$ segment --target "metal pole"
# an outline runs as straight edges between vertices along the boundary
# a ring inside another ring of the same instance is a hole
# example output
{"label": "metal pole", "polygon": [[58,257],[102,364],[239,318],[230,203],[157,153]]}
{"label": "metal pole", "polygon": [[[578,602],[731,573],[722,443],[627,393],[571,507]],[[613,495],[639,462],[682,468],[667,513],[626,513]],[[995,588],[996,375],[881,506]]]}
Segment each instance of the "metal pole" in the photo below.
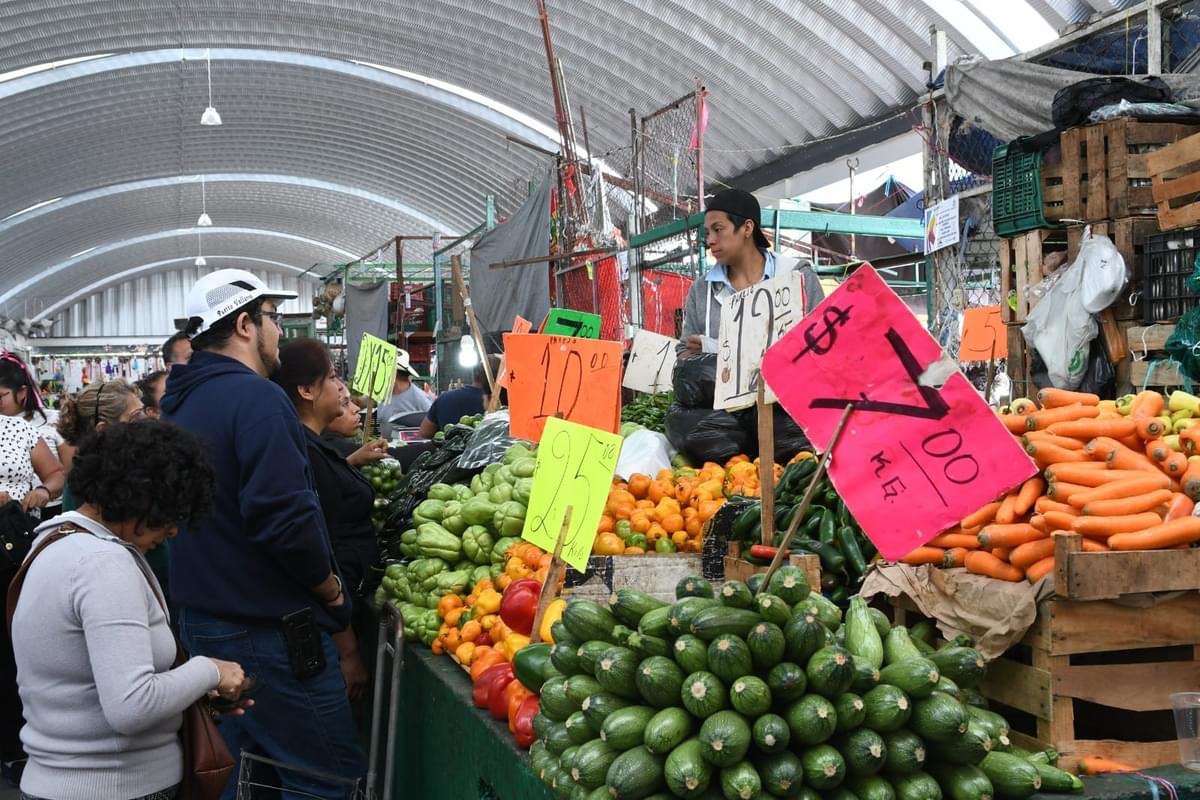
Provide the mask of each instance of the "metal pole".
{"label": "metal pole", "polygon": [[697,78],[696,101],[697,156],[696,160],[697,170],[697,196],[698,200],[697,209],[702,213],[705,209],[705,194],[704,185],[705,181],[704,166],[704,155],[703,142],[704,132],[702,124],[707,92],[703,84]]}
{"label": "metal pole", "polygon": [[432,265],[434,292],[435,319],[433,324],[434,352],[432,378],[435,386],[438,385],[436,372],[440,362],[436,357],[440,331],[442,327],[443,305],[443,296],[439,248],[440,244],[440,233],[434,233],[432,241]]}
{"label": "metal pole", "polygon": [[403,301],[402,296],[404,291],[402,238],[396,236],[394,240],[395,251],[397,294],[397,304],[394,318],[395,330],[395,339],[397,346],[401,346],[401,338],[403,334]]}
{"label": "metal pole", "polygon": [[495,195],[489,193],[486,197],[486,212],[485,223],[487,230],[493,229],[496,225],[496,218],[497,214],[496,209]]}
{"label": "metal pole", "polygon": [[1147,75],[1159,75],[1163,73],[1162,54],[1163,37],[1162,32],[1162,16],[1161,9],[1157,3],[1151,3],[1147,9],[1147,25],[1146,29],[1147,41]]}
{"label": "metal pole", "polygon": [[[856,215],[856,208],[857,204],[854,189],[854,180],[860,161],[857,157],[852,159],[848,159],[846,163],[849,169],[849,184],[850,206],[850,213],[852,216]],[[856,259],[856,236],[852,235],[850,240],[851,248],[850,256],[852,260]]]}

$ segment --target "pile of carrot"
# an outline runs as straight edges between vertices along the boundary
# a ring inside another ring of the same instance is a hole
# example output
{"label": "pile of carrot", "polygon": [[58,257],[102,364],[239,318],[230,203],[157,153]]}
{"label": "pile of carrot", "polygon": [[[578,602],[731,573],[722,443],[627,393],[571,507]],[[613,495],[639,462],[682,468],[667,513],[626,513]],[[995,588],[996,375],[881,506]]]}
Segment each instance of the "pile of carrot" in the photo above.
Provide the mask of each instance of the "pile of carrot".
{"label": "pile of carrot", "polygon": [[1055,536],[1080,534],[1085,552],[1186,548],[1200,540],[1200,517],[1191,516],[1200,496],[1200,426],[1189,427],[1179,434],[1191,457],[1164,443],[1163,394],[1143,391],[1122,411],[1114,401],[1101,401],[1097,395],[1045,388],[1038,393],[1038,405],[1026,400],[1002,419],[1043,471],[1009,494],[969,515],[957,526],[901,559],[904,563],[966,568],[970,572],[1003,580],[1036,582],[1054,570]]}

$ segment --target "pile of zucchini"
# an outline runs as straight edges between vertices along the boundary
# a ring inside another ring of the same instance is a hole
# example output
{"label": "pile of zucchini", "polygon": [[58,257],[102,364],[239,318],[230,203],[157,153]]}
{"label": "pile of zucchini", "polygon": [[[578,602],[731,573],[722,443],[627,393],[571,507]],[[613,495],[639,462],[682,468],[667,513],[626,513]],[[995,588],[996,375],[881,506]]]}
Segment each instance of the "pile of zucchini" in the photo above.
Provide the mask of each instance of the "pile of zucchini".
{"label": "pile of zucchini", "polygon": [[[860,587],[867,565],[877,556],[877,550],[858,525],[826,475],[822,480],[790,546],[791,553],[818,555],[822,569],[822,591],[838,606],[844,608]],[[779,545],[816,470],[817,460],[807,459],[789,464],[775,488],[775,530],[774,547]],[[756,500],[745,504],[733,521],[729,539],[748,546],[747,560],[758,565],[768,565],[774,554],[773,548],[762,546],[760,502]]]}
{"label": "pile of zucchini", "polygon": [[717,593],[702,577],[681,580],[675,604],[666,604],[632,588],[617,591],[607,607],[587,600],[572,600],[553,629],[554,643],[540,689],[540,710],[533,723],[538,739],[529,750],[533,771],[558,797],[568,800],[623,800],[800,798],[810,800],[1024,800],[1037,792],[1077,792],[1084,788],[1078,778],[1053,766],[1053,753],[1027,754],[1010,745],[1006,720],[989,710],[978,690],[985,664],[969,642],[956,641],[934,650],[932,628],[894,627],[856,595],[845,613],[820,594],[809,593],[804,573],[786,566],[774,575],[767,591],[756,595],[761,574],[749,584],[727,581]]}

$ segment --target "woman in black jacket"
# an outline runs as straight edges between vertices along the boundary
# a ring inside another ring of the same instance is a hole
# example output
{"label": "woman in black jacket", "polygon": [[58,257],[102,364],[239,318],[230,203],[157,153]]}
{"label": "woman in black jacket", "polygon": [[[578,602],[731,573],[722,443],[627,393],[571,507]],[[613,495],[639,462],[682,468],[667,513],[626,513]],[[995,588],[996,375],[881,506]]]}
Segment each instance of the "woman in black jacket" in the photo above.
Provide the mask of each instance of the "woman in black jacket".
{"label": "woman in black jacket", "polygon": [[[308,458],[315,488],[321,504],[334,555],[346,590],[357,609],[365,609],[369,603],[368,596],[373,589],[371,568],[379,561],[379,550],[371,518],[374,504],[374,492],[369,482],[338,451],[322,438],[322,433],[342,414],[348,398],[325,347],[313,339],[292,339],[280,348],[280,368],[273,378],[293,402],[306,434]],[[365,689],[367,681],[366,671],[356,647],[349,653],[339,644],[343,661],[342,670],[352,699],[357,699]]]}

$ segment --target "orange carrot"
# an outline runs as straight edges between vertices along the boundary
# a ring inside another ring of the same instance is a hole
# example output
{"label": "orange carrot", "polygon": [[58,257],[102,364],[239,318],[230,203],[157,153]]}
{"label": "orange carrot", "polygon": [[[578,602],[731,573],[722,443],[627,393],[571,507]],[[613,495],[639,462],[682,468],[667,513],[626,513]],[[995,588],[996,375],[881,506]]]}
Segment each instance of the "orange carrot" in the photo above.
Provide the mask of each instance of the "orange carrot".
{"label": "orange carrot", "polygon": [[1112,469],[1133,470],[1153,470],[1157,469],[1144,453],[1132,449],[1110,437],[1097,437],[1089,442],[1084,449],[1095,457],[1099,453]]}
{"label": "orange carrot", "polygon": [[989,504],[964,518],[960,524],[963,529],[977,528],[992,521],[1001,506],[1001,502],[997,501]]}
{"label": "orange carrot", "polygon": [[1024,483],[1018,493],[1015,503],[1015,512],[1017,516],[1022,516],[1028,513],[1033,507],[1038,497],[1042,496],[1046,487],[1045,481],[1035,475]]}
{"label": "orange carrot", "polygon": [[1067,482],[1094,488],[1135,477],[1162,479],[1162,475],[1159,471],[1095,469],[1091,464],[1067,464],[1055,465],[1047,469],[1047,476],[1051,482]]}
{"label": "orange carrot", "polygon": [[1116,419],[1091,419],[1060,422],[1052,425],[1046,430],[1050,433],[1061,436],[1087,440],[1100,436],[1108,436],[1114,438],[1119,438],[1133,434],[1137,423],[1124,417]]}
{"label": "orange carrot", "polygon": [[1154,438],[1146,442],[1144,449],[1146,456],[1154,463],[1158,464],[1166,460],[1173,451],[1162,438]]}
{"label": "orange carrot", "polygon": [[1175,519],[1190,516],[1194,509],[1194,502],[1189,496],[1183,493],[1176,493],[1168,505],[1168,510],[1162,521],[1169,522]]}
{"label": "orange carrot", "polygon": [[1021,434],[1029,430],[1027,420],[1027,416],[1012,414],[1000,415],[999,418],[1009,431],[1014,434]]}
{"label": "orange carrot", "polygon": [[1030,519],[1028,524],[1038,531],[1048,535],[1055,530],[1047,521],[1045,517],[1041,515],[1033,515]]}
{"label": "orange carrot", "polygon": [[964,532],[956,533],[947,532],[936,537],[927,544],[930,546],[948,549],[954,548],[977,549],[980,547],[977,533],[973,535]]}
{"label": "orange carrot", "polygon": [[1001,501],[1001,505],[994,517],[995,522],[1001,524],[1010,524],[1014,522],[1016,517],[1015,506],[1016,508],[1016,495],[1010,494]]}
{"label": "orange carrot", "polygon": [[1045,537],[1047,535],[1026,523],[1017,523],[1008,525],[995,524],[983,527],[979,535],[979,541],[983,548],[1002,547],[1013,547]]}
{"label": "orange carrot", "polygon": [[1047,497],[1041,497],[1035,504],[1035,509],[1038,513],[1043,514],[1050,511],[1065,513],[1073,517],[1078,515],[1078,510],[1071,506],[1065,503],[1058,502]]}
{"label": "orange carrot", "polygon": [[1055,481],[1050,483],[1047,494],[1051,499],[1062,503],[1068,502],[1070,497],[1077,493],[1090,490],[1092,487],[1060,481]]}
{"label": "orange carrot", "polygon": [[929,564],[941,567],[944,562],[945,556],[945,549],[938,547],[925,546],[917,548],[901,559],[902,563],[915,566]]}
{"label": "orange carrot", "polygon": [[1007,563],[1011,553],[1012,548],[1006,547],[994,547],[989,550],[990,553],[997,558]]}
{"label": "orange carrot", "polygon": [[1163,411],[1165,399],[1159,391],[1146,390],[1137,394],[1131,405],[1129,416],[1137,421],[1148,417],[1159,416]]}
{"label": "orange carrot", "polygon": [[1036,584],[1040,580],[1053,572],[1055,568],[1055,560],[1053,556],[1049,556],[1038,561],[1029,567],[1026,572],[1026,576],[1030,583]]}
{"label": "orange carrot", "polygon": [[1013,549],[1009,561],[1015,567],[1027,570],[1035,563],[1049,557],[1053,556],[1055,548],[1054,538],[1048,538],[1026,543]]}
{"label": "orange carrot", "polygon": [[1181,478],[1187,469],[1189,464],[1188,457],[1182,453],[1172,451],[1167,457],[1159,466],[1163,473],[1172,478]]}
{"label": "orange carrot", "polygon": [[1181,431],[1179,435],[1181,444],[1187,454],[1192,455],[1200,454],[1200,425],[1193,425]]}
{"label": "orange carrot", "polygon": [[1101,398],[1096,394],[1071,391],[1050,387],[1039,390],[1036,401],[1044,408],[1057,408],[1076,404],[1098,406]]}
{"label": "orange carrot", "polygon": [[1119,533],[1109,538],[1108,545],[1114,550],[1141,550],[1164,549],[1193,543],[1200,540],[1200,518],[1188,516],[1145,530],[1131,533]]}
{"label": "orange carrot", "polygon": [[947,549],[944,557],[943,568],[949,569],[963,566],[965,561],[965,557],[971,550],[970,548],[956,547]]}
{"label": "orange carrot", "polygon": [[1162,520],[1155,512],[1142,512],[1137,514],[1113,516],[1085,516],[1076,518],[1069,527],[1062,529],[1072,531],[1086,537],[1106,540],[1111,536],[1118,533],[1134,532],[1148,529],[1161,524]]}
{"label": "orange carrot", "polygon": [[1019,569],[1003,561],[991,554],[981,550],[968,553],[964,559],[964,565],[969,572],[1011,582],[1021,581],[1025,574]]}
{"label": "orange carrot", "polygon": [[1036,402],[1027,398],[1020,398],[1010,404],[1010,410],[1015,415],[1026,415],[1038,411],[1038,406]]}
{"label": "orange carrot", "polygon": [[1056,423],[1082,419],[1090,419],[1099,416],[1100,412],[1097,407],[1077,404],[1063,407],[1042,410],[1029,415],[1027,422],[1028,430],[1045,430]]}
{"label": "orange carrot", "polygon": [[1075,521],[1079,518],[1076,514],[1066,514],[1061,512],[1051,511],[1047,511],[1043,516],[1051,530],[1070,530]]}
{"label": "orange carrot", "polygon": [[1036,442],[1045,442],[1051,444],[1070,450],[1083,450],[1085,442],[1082,440],[1046,431],[1028,431],[1022,438],[1022,444],[1026,446],[1031,443]]}
{"label": "orange carrot", "polygon": [[1078,770],[1081,775],[1096,775],[1108,773],[1127,773],[1136,772],[1137,768],[1120,762],[1098,757],[1085,756],[1078,759]]}
{"label": "orange carrot", "polygon": [[[1080,537],[1083,552],[1109,552],[1110,548],[1104,542],[1084,536]],[[1060,536],[1074,535],[1073,533],[1063,532],[1057,532],[1052,534],[1052,538],[1056,538]]]}
{"label": "orange carrot", "polygon": [[1159,506],[1169,503],[1174,494],[1168,489],[1154,491],[1137,496],[1095,501],[1083,507],[1082,514],[1090,516],[1122,516],[1140,513],[1153,510]]}
{"label": "orange carrot", "polygon": [[1130,478],[1108,482],[1091,490],[1073,495],[1068,501],[1073,507],[1082,508],[1089,503],[1100,500],[1107,500],[1134,496],[1162,489],[1170,488],[1171,479],[1164,475],[1155,476],[1148,473],[1139,473],[1137,477]]}
{"label": "orange carrot", "polygon": [[[1159,438],[1167,433],[1165,424],[1162,419],[1156,416],[1149,416],[1137,420],[1129,419],[1136,427],[1136,432],[1139,438],[1143,440],[1151,440]],[[1113,437],[1118,438],[1128,434],[1118,434]]]}
{"label": "orange carrot", "polygon": [[1071,450],[1043,441],[1033,441],[1025,446],[1026,452],[1037,460],[1039,464],[1050,465],[1064,463],[1086,462],[1090,460],[1088,455],[1084,452],[1079,450]]}
{"label": "orange carrot", "polygon": [[1180,480],[1181,486],[1184,493],[1194,501],[1200,499],[1200,460],[1194,461],[1189,460],[1189,464]]}

